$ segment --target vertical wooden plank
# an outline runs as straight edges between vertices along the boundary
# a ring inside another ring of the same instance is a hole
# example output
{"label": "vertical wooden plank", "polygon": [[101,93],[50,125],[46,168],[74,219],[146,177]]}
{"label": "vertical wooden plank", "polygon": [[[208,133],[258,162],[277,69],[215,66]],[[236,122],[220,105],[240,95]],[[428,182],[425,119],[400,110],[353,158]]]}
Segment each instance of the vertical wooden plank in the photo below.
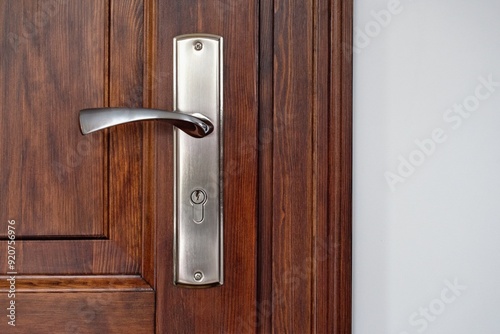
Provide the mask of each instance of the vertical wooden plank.
{"label": "vertical wooden plank", "polygon": [[[256,300],[256,236],[257,214],[257,156],[256,147],[258,113],[257,94],[257,44],[258,4],[256,0],[222,1],[187,0],[183,1],[156,1],[157,15],[154,73],[159,74],[153,82],[153,93],[152,106],[164,109],[172,109],[172,40],[176,35],[199,32],[220,35],[224,38],[224,106],[224,256],[225,274],[223,286],[209,289],[186,289],[173,286],[172,239],[173,234],[172,211],[172,131],[170,125],[157,124],[156,158],[158,162],[157,195],[158,223],[157,240],[157,254],[162,254],[157,263],[158,275],[158,291],[157,308],[158,315],[157,332],[194,333],[244,333],[254,331],[254,327],[246,320],[254,313]],[[168,303],[173,300],[177,301],[174,307]]]}
{"label": "vertical wooden plank", "polygon": [[307,333],[313,331],[314,276],[313,272],[314,262],[313,239],[314,229],[312,201],[313,197],[313,116],[315,112],[313,97],[314,86],[313,47],[313,34],[314,26],[313,1],[291,0],[275,0],[275,16],[274,111],[273,226],[273,242],[272,246],[273,260],[273,301],[274,305],[273,322],[273,331],[277,333],[288,332]]}
{"label": "vertical wooden plank", "polygon": [[[141,123],[133,123],[109,129],[109,196],[110,200],[109,219],[109,236],[113,243],[105,242],[96,245],[95,270],[101,270],[108,265],[107,261],[115,261],[125,265],[125,272],[134,273],[140,272],[140,261],[142,257],[142,206],[143,136]],[[143,95],[143,76],[144,46],[143,42],[144,26],[143,0],[112,0],[110,10],[109,89],[109,106],[116,107],[141,107]],[[109,256],[100,256],[101,252]]]}
{"label": "vertical wooden plank", "polygon": [[332,98],[330,102],[331,114],[329,133],[330,167],[329,182],[330,196],[329,200],[330,212],[329,216],[330,242],[335,248],[333,261],[329,261],[329,289],[330,293],[329,306],[329,332],[334,333],[351,333],[351,303],[352,281],[351,269],[352,265],[351,249],[352,239],[352,34],[353,0],[332,0],[331,15],[332,34],[331,41],[331,86],[330,90]]}
{"label": "vertical wooden plank", "polygon": [[258,333],[271,333],[274,308],[272,276],[274,269],[272,265],[273,255],[272,251],[273,235],[273,210],[274,205],[273,196],[273,138],[274,129],[273,110],[274,96],[273,92],[274,78],[274,1],[260,1],[259,14],[260,14],[259,33],[259,133],[258,141],[259,155],[259,212],[258,235],[258,255],[257,259],[258,271],[256,316],[255,319],[249,319],[257,329]]}
{"label": "vertical wooden plank", "polygon": [[[156,127],[156,122],[145,122],[143,125],[143,163],[144,167],[142,176],[143,180],[143,223],[142,221],[143,241],[142,276],[151,286],[156,287],[156,262],[157,258],[156,251],[156,231],[157,227],[155,207],[155,196],[157,189],[157,178],[156,151],[156,139],[155,135]],[[144,77],[143,104],[143,108],[152,108],[153,92],[153,83],[158,81],[161,77],[161,73],[156,73],[153,65],[156,55],[153,48],[155,44],[153,41],[157,38],[156,31],[156,19],[157,9],[155,0],[144,0],[144,40],[145,60],[143,68]]]}
{"label": "vertical wooden plank", "polygon": [[329,265],[332,261],[335,249],[329,237],[329,186],[328,181],[330,148],[329,144],[330,108],[330,70],[330,56],[331,38],[330,9],[331,1],[315,0],[315,28],[314,37],[315,41],[314,68],[315,75],[314,84],[314,102],[315,106],[313,138],[314,144],[314,175],[313,180],[314,186],[313,197],[314,247],[315,267],[313,271],[315,276],[315,282],[313,294],[316,301],[313,308],[314,326],[314,333],[330,333],[328,324],[331,319],[328,306],[332,291],[329,286]]}

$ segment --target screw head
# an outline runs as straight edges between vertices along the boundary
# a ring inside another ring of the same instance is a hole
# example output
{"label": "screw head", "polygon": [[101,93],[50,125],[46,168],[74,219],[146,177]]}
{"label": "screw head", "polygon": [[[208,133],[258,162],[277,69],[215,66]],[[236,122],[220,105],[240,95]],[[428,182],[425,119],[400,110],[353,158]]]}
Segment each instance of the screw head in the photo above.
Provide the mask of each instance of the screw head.
{"label": "screw head", "polygon": [[198,51],[202,50],[203,46],[203,45],[204,44],[199,41],[198,41],[194,43],[194,48],[197,52]]}
{"label": "screw head", "polygon": [[198,189],[192,192],[190,197],[193,204],[200,204],[204,203],[207,197],[206,193],[202,190]]}
{"label": "screw head", "polygon": [[198,271],[194,273],[194,277],[195,281],[200,282],[203,278],[204,277],[202,272],[200,271]]}

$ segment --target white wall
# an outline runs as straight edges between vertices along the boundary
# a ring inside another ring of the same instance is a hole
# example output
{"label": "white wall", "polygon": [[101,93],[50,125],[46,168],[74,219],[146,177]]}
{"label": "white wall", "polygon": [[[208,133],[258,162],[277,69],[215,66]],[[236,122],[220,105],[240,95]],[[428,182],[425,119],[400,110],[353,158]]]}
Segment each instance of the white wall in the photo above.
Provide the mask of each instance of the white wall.
{"label": "white wall", "polygon": [[[447,334],[500,334],[500,0],[355,0],[354,99],[354,245],[353,334],[395,334],[432,333]],[[392,11],[390,23],[386,16],[376,21],[372,11],[386,13]],[[420,148],[415,142],[420,140],[425,149]]]}

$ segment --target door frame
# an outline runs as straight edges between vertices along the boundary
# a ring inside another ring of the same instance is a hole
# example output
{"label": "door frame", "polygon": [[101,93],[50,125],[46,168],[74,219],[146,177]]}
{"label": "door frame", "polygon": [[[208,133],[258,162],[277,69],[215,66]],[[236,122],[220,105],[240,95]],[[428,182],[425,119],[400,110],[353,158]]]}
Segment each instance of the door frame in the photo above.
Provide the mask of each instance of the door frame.
{"label": "door frame", "polygon": [[333,26],[332,30],[331,55],[331,93],[330,97],[331,113],[329,137],[329,164],[330,168],[329,183],[330,194],[329,205],[329,224],[337,251],[331,267],[332,278],[330,283],[333,291],[332,309],[334,320],[332,327],[335,333],[351,333],[352,317],[352,184],[353,110],[353,26],[354,0],[334,0],[332,15]]}
{"label": "door frame", "polygon": [[[325,333],[351,333],[352,315],[352,100],[353,56],[353,0],[310,0],[300,9],[302,1],[274,1],[260,2],[260,99],[259,141],[264,142],[266,135],[265,131],[272,123],[274,136],[271,143],[263,143],[259,153],[259,172],[258,283],[257,325],[261,333],[284,330],[298,321],[310,322],[310,332]],[[283,295],[294,303],[309,303],[303,315],[297,307],[267,316],[263,310],[266,302],[281,298],[280,289],[284,290]],[[294,182],[276,178],[278,172],[284,172],[287,177],[300,177],[297,166],[307,166],[303,175],[309,182],[305,190]],[[301,253],[312,263],[310,268],[303,268],[301,260],[290,260],[289,255]],[[292,296],[297,286],[311,288],[309,296]],[[295,72],[305,62],[311,66],[305,74]],[[279,96],[281,87],[288,90],[287,98],[294,99],[295,103]],[[280,281],[279,275],[292,273],[290,280]],[[284,6],[288,6],[288,15],[279,15]],[[290,225],[290,229],[280,226],[280,221]],[[296,135],[287,133],[287,129],[297,130]],[[308,230],[301,230],[304,222],[308,223]],[[309,132],[309,137],[299,134],[298,131]],[[284,160],[292,161],[294,166],[288,166]],[[289,104],[284,108],[279,104],[284,101]],[[286,113],[289,107],[297,114]],[[286,43],[293,44],[295,48],[287,48]],[[293,198],[287,198],[284,194],[293,194]],[[274,68],[273,74],[269,73],[268,68]],[[299,81],[309,82],[302,86]],[[302,22],[309,23],[304,28]],[[300,108],[308,108],[306,113]],[[307,94],[313,97],[307,100]]]}

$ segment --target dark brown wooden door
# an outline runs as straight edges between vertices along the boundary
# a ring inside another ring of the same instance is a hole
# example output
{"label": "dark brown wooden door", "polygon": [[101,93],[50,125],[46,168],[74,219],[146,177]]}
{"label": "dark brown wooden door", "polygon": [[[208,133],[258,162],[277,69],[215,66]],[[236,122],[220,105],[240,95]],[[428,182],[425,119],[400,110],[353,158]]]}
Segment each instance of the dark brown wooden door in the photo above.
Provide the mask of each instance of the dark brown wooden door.
{"label": "dark brown wooden door", "polygon": [[[345,45],[350,45],[352,1],[290,0],[182,0],[0,0],[0,173],[1,177],[0,200],[0,333],[350,333],[350,178],[350,141],[350,55]],[[224,37],[224,286],[206,289],[189,289],[173,286],[173,234],[173,138],[171,125],[151,122],[128,124],[83,137],[79,132],[78,111],[83,108],[115,106],[172,109],[172,39],[178,35],[197,32],[215,34]]]}

